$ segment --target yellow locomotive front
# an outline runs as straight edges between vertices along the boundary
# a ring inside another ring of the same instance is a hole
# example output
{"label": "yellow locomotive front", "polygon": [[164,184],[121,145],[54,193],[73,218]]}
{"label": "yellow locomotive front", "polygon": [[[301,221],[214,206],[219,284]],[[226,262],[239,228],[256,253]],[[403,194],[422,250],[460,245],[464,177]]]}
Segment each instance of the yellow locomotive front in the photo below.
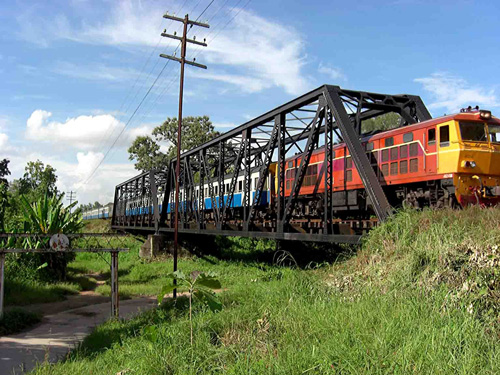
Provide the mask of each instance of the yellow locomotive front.
{"label": "yellow locomotive front", "polygon": [[439,174],[443,174],[445,178],[452,178],[456,197],[461,206],[476,204],[487,206],[495,205],[500,203],[500,120],[492,116],[490,111],[469,108],[454,116],[445,123],[438,125],[438,131],[437,170]]}

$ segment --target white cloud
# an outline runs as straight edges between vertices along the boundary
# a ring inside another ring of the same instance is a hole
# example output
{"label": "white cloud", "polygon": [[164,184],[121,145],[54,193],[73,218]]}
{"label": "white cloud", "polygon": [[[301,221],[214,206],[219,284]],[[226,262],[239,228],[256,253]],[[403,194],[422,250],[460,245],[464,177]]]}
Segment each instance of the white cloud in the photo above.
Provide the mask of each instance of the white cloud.
{"label": "white cloud", "polygon": [[1,150],[7,147],[8,143],[8,138],[7,134],[1,133],[0,134],[0,150]]}
{"label": "white cloud", "polygon": [[[302,35],[289,25],[261,17],[249,11],[234,8],[226,14],[214,19],[212,23],[225,25],[225,19],[237,15],[224,30],[221,25],[217,30],[195,28],[199,40],[207,36],[208,48],[200,48],[193,46],[188,50],[188,59],[197,55],[199,50],[204,51],[200,59],[210,65],[210,72],[204,74],[198,73],[199,77],[231,84],[245,92],[256,92],[273,87],[279,87],[289,94],[296,95],[303,93],[315,85],[313,79],[304,75],[302,69],[306,61],[305,43]],[[159,32],[158,24],[165,10],[159,3],[126,0],[112,3],[110,10],[104,13],[104,18],[82,15],[82,24],[72,24],[62,15],[51,18],[44,17],[31,10],[18,19],[21,29],[20,36],[26,40],[47,45],[53,40],[64,39],[81,43],[122,47],[152,46],[158,44]],[[68,65],[57,67],[56,71],[63,74],[83,78],[113,80],[121,79],[130,72],[119,68],[93,67],[76,67]],[[165,45],[173,46],[179,43],[168,38],[163,38],[161,49],[166,50]],[[174,32],[173,22],[167,22],[169,32]],[[176,4],[169,4],[169,8],[177,9]],[[38,36],[40,30],[44,30],[43,37]],[[195,36],[195,30],[190,33]]]}
{"label": "white cloud", "polygon": [[306,59],[304,48],[305,44],[301,35],[292,28],[276,22],[271,21],[247,11],[241,11],[230,26],[214,38],[208,38],[208,48],[204,49],[202,57],[207,63],[217,66],[230,66],[241,70],[240,76],[228,76],[222,73],[207,74],[206,78],[215,80],[217,75],[222,80],[232,83],[247,91],[259,91],[265,88],[276,86],[283,88],[288,94],[300,94],[307,90],[311,85],[301,71]]}
{"label": "white cloud", "polygon": [[346,78],[345,76],[339,68],[334,67],[320,63],[318,67],[318,71],[319,73],[327,75],[330,79],[337,80],[345,80]]}
{"label": "white cloud", "polygon": [[444,108],[448,113],[458,112],[460,108],[478,105],[485,108],[498,107],[500,103],[493,89],[487,89],[483,87],[470,85],[465,79],[451,75],[448,73],[435,73],[428,77],[417,78],[413,80],[423,85],[424,90],[429,92],[434,101],[428,107],[431,109],[440,109]]}
{"label": "white cloud", "polygon": [[[158,26],[165,11],[159,2],[150,2],[144,3],[138,0],[124,0],[100,4],[99,9],[107,10],[98,14],[93,13],[84,14],[82,9],[79,9],[81,23],[76,25],[68,20],[64,14],[59,14],[51,18],[47,17],[34,6],[27,9],[27,11],[17,17],[19,27],[18,36],[22,39],[37,44],[41,47],[47,47],[53,41],[58,39],[69,40],[89,44],[123,46],[146,45],[155,45],[160,37]],[[174,4],[170,2],[168,7],[179,8]],[[172,41],[165,39],[165,43],[177,44]],[[40,30],[45,31],[40,34]]]}
{"label": "white cloud", "polygon": [[139,73],[133,69],[126,68],[112,67],[101,64],[87,65],[77,65],[67,62],[58,62],[53,69],[55,73],[75,78],[88,79],[86,80],[109,81],[116,82],[125,81],[129,81],[132,79],[137,77]]}
{"label": "white cloud", "polygon": [[232,129],[236,127],[237,125],[233,123],[213,123],[213,126],[217,129]]}
{"label": "white cloud", "polygon": [[[94,150],[104,147],[105,140],[114,139],[118,135],[125,125],[113,116],[108,114],[90,116],[84,115],[73,118],[68,118],[65,122],[49,121],[53,113],[40,109],[34,111],[27,121],[26,138],[30,140],[50,143],[60,148],[75,148],[78,150]],[[116,146],[127,147],[136,136],[151,133],[152,126],[148,125],[144,125],[139,127],[128,129],[120,138]]]}
{"label": "white cloud", "polygon": [[0,132],[7,128],[8,120],[8,118],[6,117],[0,117]]}
{"label": "white cloud", "polygon": [[107,203],[113,199],[114,187],[118,184],[130,178],[138,173],[131,163],[103,163],[89,182],[84,185],[82,184],[90,175],[102,156],[102,154],[92,152],[76,154],[76,161],[66,161],[57,156],[38,152],[32,152],[25,149],[21,152],[15,153],[14,151],[6,153],[3,157],[7,157],[10,161],[9,168],[12,173],[9,179],[16,179],[22,177],[26,165],[28,161],[41,160],[45,165],[49,164],[56,169],[56,175],[58,176],[57,187],[62,192],[66,192],[72,190],[77,192],[77,200],[81,203],[85,203],[97,201],[103,203]]}
{"label": "white cloud", "polygon": [[228,83],[238,86],[243,92],[250,93],[258,92],[264,89],[272,87],[272,83],[263,79],[256,77],[249,77],[241,75],[237,75],[218,73],[207,73],[199,72],[195,71],[190,74],[192,77],[206,79]]}

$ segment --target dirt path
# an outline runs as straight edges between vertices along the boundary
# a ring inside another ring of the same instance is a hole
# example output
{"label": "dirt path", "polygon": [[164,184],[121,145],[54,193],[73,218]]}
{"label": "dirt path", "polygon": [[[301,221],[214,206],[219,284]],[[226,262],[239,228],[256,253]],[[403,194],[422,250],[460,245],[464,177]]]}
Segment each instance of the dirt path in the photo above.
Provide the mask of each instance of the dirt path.
{"label": "dirt path", "polygon": [[[66,301],[56,303],[54,307],[44,307],[56,312],[45,316],[40,324],[24,332],[12,336],[0,337],[0,375],[21,374],[34,368],[37,362],[55,362],[62,358],[91,332],[94,327],[106,321],[110,316],[110,304],[109,297],[79,295],[71,297]],[[157,306],[157,300],[153,296],[120,301],[120,318],[129,318],[145,310]],[[74,307],[84,303],[84,306],[65,311],[60,310],[66,306]],[[103,303],[92,304],[90,303],[102,302],[102,298],[107,301]],[[34,305],[29,309],[35,309]]]}

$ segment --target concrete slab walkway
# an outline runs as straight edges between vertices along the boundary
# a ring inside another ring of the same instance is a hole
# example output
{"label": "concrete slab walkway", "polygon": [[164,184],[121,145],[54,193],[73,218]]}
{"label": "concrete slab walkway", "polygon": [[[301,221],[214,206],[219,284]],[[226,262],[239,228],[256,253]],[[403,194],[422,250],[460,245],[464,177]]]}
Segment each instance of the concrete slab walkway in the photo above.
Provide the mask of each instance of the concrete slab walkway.
{"label": "concrete slab walkway", "polygon": [[[0,337],[0,375],[22,374],[34,368],[37,362],[55,362],[62,358],[91,332],[93,328],[109,319],[111,306],[108,298],[108,302],[90,305],[45,316],[40,324],[24,332],[15,335]],[[157,298],[145,297],[120,301],[120,318],[129,318],[143,311],[157,306]]]}

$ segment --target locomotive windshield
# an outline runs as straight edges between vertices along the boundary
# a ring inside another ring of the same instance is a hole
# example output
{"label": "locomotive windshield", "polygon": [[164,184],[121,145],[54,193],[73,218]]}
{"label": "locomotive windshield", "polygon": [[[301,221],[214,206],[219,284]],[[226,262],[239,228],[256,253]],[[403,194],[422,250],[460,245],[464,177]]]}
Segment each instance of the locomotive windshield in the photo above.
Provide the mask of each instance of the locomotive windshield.
{"label": "locomotive windshield", "polygon": [[485,129],[484,123],[480,122],[470,122],[460,121],[459,124],[461,136],[463,141],[487,142],[487,137]]}
{"label": "locomotive windshield", "polygon": [[500,125],[493,124],[489,124],[488,126],[488,130],[490,137],[490,142],[499,143],[500,143]]}

